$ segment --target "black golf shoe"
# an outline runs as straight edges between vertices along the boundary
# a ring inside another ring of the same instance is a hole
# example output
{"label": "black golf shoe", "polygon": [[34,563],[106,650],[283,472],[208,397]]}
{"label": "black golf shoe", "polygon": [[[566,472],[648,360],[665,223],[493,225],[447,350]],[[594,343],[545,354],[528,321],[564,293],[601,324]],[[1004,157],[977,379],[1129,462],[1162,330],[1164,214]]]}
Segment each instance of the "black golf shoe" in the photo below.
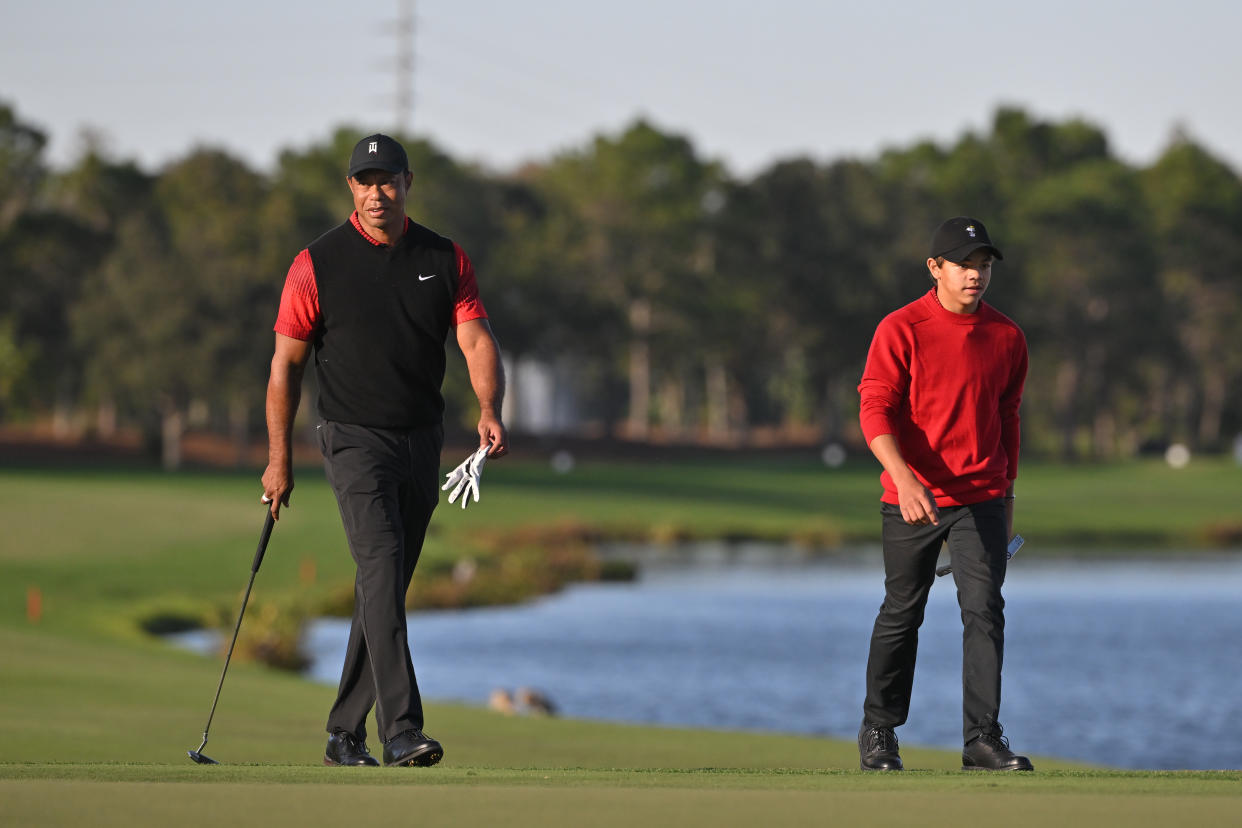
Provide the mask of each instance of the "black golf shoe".
{"label": "black golf shoe", "polygon": [[1008,739],[1003,736],[1001,725],[994,721],[988,721],[984,725],[980,734],[965,745],[962,756],[963,770],[1008,771],[1033,771],[1033,765],[1026,756],[1017,755],[1010,749]]}
{"label": "black golf shoe", "polygon": [[333,731],[328,740],[323,761],[325,765],[336,766],[378,766],[378,761],[370,754],[366,744],[352,733],[341,731]]}
{"label": "black golf shoe", "polygon": [[385,742],[383,754],[385,766],[431,766],[440,761],[443,756],[443,748],[439,742],[425,735],[421,730],[411,729]]}
{"label": "black golf shoe", "polygon": [[898,741],[892,728],[877,726],[869,726],[865,721],[859,731],[858,740],[861,769],[867,771],[903,771],[903,765],[898,752],[899,748]]}

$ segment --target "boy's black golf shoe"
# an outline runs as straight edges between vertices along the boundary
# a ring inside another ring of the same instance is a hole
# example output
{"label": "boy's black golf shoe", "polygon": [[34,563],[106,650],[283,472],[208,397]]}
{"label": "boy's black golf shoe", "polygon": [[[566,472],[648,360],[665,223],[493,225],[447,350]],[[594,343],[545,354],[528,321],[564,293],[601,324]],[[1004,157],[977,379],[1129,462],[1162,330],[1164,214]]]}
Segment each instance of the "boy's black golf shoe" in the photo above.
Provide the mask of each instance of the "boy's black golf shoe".
{"label": "boy's black golf shoe", "polygon": [[903,770],[903,765],[898,752],[899,748],[898,741],[892,728],[877,726],[869,726],[865,721],[859,731],[858,742],[860,754],[860,766],[863,771],[896,771]]}
{"label": "boy's black golf shoe", "polygon": [[1033,771],[1033,765],[1027,757],[1016,754],[1010,749],[1008,739],[1003,736],[1000,724],[995,722],[989,722],[980,735],[973,739],[964,747],[962,756],[963,770],[1012,771]]}

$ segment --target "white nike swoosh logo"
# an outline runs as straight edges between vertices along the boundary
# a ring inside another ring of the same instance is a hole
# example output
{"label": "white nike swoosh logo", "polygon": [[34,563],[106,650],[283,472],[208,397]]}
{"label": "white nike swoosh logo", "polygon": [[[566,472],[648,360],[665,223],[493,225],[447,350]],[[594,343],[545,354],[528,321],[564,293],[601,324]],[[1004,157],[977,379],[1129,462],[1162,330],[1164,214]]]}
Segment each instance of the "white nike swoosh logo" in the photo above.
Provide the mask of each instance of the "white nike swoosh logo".
{"label": "white nike swoosh logo", "polygon": [[433,274],[426,276],[419,274],[418,277],[419,281],[425,281],[436,277],[437,274]]}

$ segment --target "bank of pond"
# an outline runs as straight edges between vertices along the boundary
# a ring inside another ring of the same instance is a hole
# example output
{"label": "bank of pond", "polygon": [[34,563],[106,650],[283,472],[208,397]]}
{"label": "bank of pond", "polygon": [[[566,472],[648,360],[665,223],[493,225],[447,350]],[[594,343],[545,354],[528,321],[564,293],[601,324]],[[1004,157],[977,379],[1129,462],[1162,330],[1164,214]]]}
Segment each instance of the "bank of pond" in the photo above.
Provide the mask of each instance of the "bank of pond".
{"label": "bank of pond", "polygon": [[[633,722],[778,731],[852,738],[861,715],[862,683],[870,630],[884,593],[878,547],[859,547],[828,554],[797,546],[735,542],[704,542],[659,548],[638,544],[605,544],[594,549],[587,580],[571,577],[556,588],[498,604],[411,609],[410,641],[425,696],[483,705],[498,692],[532,688],[564,715]],[[1125,549],[1085,558],[1065,548],[1050,554],[1035,542],[1012,561],[1006,585],[1007,639],[1002,720],[1017,749],[1116,767],[1159,769],[1242,768],[1242,695],[1232,691],[1242,655],[1236,608],[1242,589],[1242,550],[1201,553],[1124,554]],[[897,733],[905,743],[952,748],[960,742],[961,624],[951,576],[935,584],[923,628],[910,722]],[[312,612],[291,625],[288,666],[326,684],[335,685],[350,622],[339,613]],[[283,615],[271,602],[243,624],[243,634],[257,639]],[[457,564],[438,574],[461,589],[479,574],[478,564]],[[220,635],[197,633],[182,638],[200,649],[219,645]],[[435,590],[416,583],[411,593]]]}

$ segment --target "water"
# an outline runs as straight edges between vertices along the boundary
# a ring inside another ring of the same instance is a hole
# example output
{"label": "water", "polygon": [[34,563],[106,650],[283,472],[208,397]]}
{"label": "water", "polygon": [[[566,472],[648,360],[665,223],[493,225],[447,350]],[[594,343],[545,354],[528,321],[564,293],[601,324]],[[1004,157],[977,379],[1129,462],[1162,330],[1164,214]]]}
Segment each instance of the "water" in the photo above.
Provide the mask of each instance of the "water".
{"label": "water", "polygon": [[[580,585],[528,605],[467,611],[425,612],[410,616],[412,650],[425,698],[483,704],[494,687],[535,686],[554,700],[563,715],[618,721],[804,733],[854,739],[859,724],[871,624],[884,594],[877,554],[846,565],[787,561],[782,565],[758,564],[745,554],[732,560],[646,568],[639,583]],[[1001,719],[1016,750],[1120,767],[1158,769],[1242,768],[1242,639],[1238,612],[1242,593],[1242,557],[1191,562],[1043,563],[1029,555],[1012,563],[1007,588],[1007,639]],[[903,743],[958,749],[961,724],[961,622],[950,577],[934,587],[921,634],[910,721],[897,732]],[[327,618],[314,623],[307,634],[312,678],[336,685],[349,623]]]}

